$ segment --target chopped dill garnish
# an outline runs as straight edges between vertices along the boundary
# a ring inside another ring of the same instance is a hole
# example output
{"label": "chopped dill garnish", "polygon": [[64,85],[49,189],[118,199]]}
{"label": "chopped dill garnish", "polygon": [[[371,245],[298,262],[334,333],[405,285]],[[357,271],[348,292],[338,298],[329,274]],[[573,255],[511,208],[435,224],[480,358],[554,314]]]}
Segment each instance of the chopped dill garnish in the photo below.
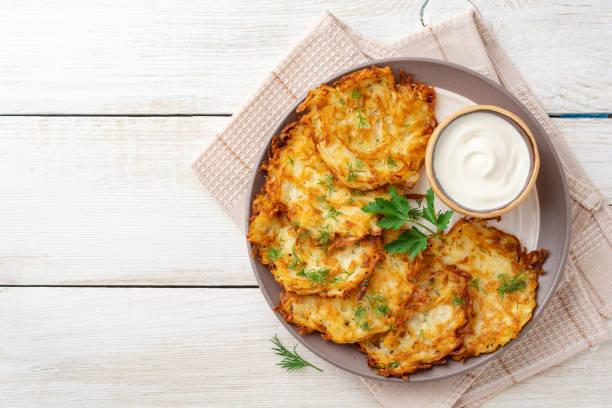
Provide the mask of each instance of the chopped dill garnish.
{"label": "chopped dill garnish", "polygon": [[386,162],[388,164],[386,165],[395,166],[393,167],[397,166],[397,164],[391,155],[389,155]]}
{"label": "chopped dill garnish", "polygon": [[388,299],[378,293],[373,295],[365,295],[365,301],[359,302],[356,309],[354,309],[355,321],[363,330],[370,330],[370,324],[366,319],[369,313],[373,317],[376,315],[387,316],[390,311],[388,304]]}
{"label": "chopped dill garnish", "polygon": [[498,289],[498,293],[503,301],[505,293],[512,293],[518,290],[521,290],[525,288],[527,284],[525,277],[525,272],[521,271],[518,275],[515,275],[510,281],[508,275],[502,274],[498,275],[498,279],[500,283],[500,288]]}
{"label": "chopped dill garnish", "polygon": [[466,304],[465,300],[457,295],[453,292],[453,306],[455,307],[458,305],[466,305]]}
{"label": "chopped dill garnish", "polygon": [[352,162],[347,162],[348,173],[346,177],[346,181],[349,182],[353,181],[357,179],[357,173],[362,173],[365,171],[360,169],[363,165],[363,163],[358,157],[355,161],[355,165],[353,166]]}
{"label": "chopped dill garnish", "polygon": [[418,340],[420,341],[424,340],[424,331],[425,330],[421,329],[420,328]]}
{"label": "chopped dill garnish", "polygon": [[292,156],[288,156],[289,161],[291,165],[294,165],[294,160],[290,157]]}
{"label": "chopped dill garnish", "polygon": [[267,252],[267,254],[268,258],[272,261],[276,261],[281,255],[281,250],[273,247],[270,247]]}
{"label": "chopped dill garnish", "polygon": [[359,90],[360,89],[355,88],[352,90],[351,97],[353,99],[357,99],[361,97],[362,96]]}
{"label": "chopped dill garnish", "polygon": [[357,112],[359,122],[358,126],[360,129],[364,129],[368,127],[369,121],[367,118],[362,115],[363,109],[355,109],[353,110]]}
{"label": "chopped dill garnish", "polygon": [[330,194],[335,191],[334,185],[333,184],[335,180],[333,176],[331,174],[327,174],[324,178],[318,181],[318,184],[322,185],[326,187],[326,194],[324,194],[328,197],[332,195]]}
{"label": "chopped dill garnish", "polygon": [[394,358],[392,363],[389,364],[389,367],[394,368],[396,368],[400,366],[402,364],[399,362]]}
{"label": "chopped dill garnish", "polygon": [[323,246],[324,253],[327,254],[327,250],[328,242],[330,234],[328,225],[327,225],[320,229],[319,230],[319,237],[317,238],[317,242],[321,245]]}
{"label": "chopped dill garnish", "polygon": [[292,248],[291,260],[288,266],[291,270],[295,271],[297,275],[300,275],[304,273],[305,265],[305,263],[300,259],[295,250],[295,248]]}
{"label": "chopped dill garnish", "polygon": [[311,269],[306,272],[302,271],[296,274],[306,278],[311,282],[312,286],[319,285],[324,284],[322,283],[328,282],[327,278],[329,275],[329,268],[324,267],[317,269]]}
{"label": "chopped dill garnish", "polygon": [[277,365],[287,370],[287,372],[291,373],[300,369],[304,367],[309,366],[321,372],[324,371],[303,359],[296,351],[297,345],[293,347],[293,351],[288,350],[285,346],[282,345],[276,334],[275,334],[271,340],[275,345],[272,349],[275,353],[284,358]]}
{"label": "chopped dill garnish", "polygon": [[324,219],[333,218],[331,219],[337,220],[337,216],[341,215],[342,213],[333,207],[331,205],[328,209],[328,213],[324,216]]}
{"label": "chopped dill garnish", "polygon": [[476,289],[477,291],[481,291],[487,295],[489,294],[479,285],[480,278],[476,278],[469,282],[468,286],[469,286]]}

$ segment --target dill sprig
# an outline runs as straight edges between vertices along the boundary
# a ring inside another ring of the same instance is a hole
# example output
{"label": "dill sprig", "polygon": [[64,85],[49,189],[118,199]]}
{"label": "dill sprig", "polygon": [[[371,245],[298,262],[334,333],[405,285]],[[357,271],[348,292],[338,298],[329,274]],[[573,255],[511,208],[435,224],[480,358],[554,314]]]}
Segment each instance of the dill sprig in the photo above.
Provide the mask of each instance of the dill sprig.
{"label": "dill sprig", "polygon": [[498,289],[498,293],[503,301],[505,293],[512,293],[518,290],[521,290],[525,288],[527,283],[525,277],[525,273],[521,271],[518,275],[515,275],[510,281],[508,275],[504,274],[498,275],[498,279],[500,283],[500,288]]}
{"label": "dill sprig", "polygon": [[360,89],[355,88],[352,90],[351,97],[353,99],[357,99],[361,97],[362,96],[359,90]]}
{"label": "dill sprig", "polygon": [[359,122],[358,125],[358,126],[360,129],[364,129],[368,127],[369,121],[367,118],[362,115],[363,109],[355,109],[353,110],[357,112]]}
{"label": "dill sprig", "polygon": [[469,282],[468,286],[469,286],[477,290],[478,291],[482,291],[485,295],[489,295],[488,294],[480,285],[480,278],[476,278]]}
{"label": "dill sprig", "polygon": [[295,271],[297,275],[300,275],[304,273],[305,267],[305,262],[302,261],[297,254],[295,248],[292,248],[291,260],[288,266],[291,270]]}
{"label": "dill sprig", "polygon": [[268,250],[267,255],[270,260],[274,262],[275,261],[281,256],[281,249],[270,247]]}
{"label": "dill sprig", "polygon": [[346,181],[349,182],[353,181],[357,179],[357,173],[362,173],[365,171],[363,170],[359,170],[363,165],[363,163],[358,157],[355,161],[355,165],[353,166],[352,162],[347,162],[348,173],[346,177]]}
{"label": "dill sprig", "polygon": [[354,310],[353,309],[355,322],[362,330],[367,331],[371,330],[370,324],[367,319],[367,315],[371,315],[373,317],[377,314],[383,316],[387,316],[390,310],[387,299],[383,296],[379,294],[369,295],[365,294],[365,301],[359,302]]}
{"label": "dill sprig", "polygon": [[466,305],[466,304],[465,300],[453,292],[453,306],[455,307],[458,305]]}
{"label": "dill sprig", "polygon": [[297,353],[296,349],[297,345],[294,347],[293,351],[288,350],[285,346],[281,343],[276,334],[275,334],[271,340],[276,347],[271,348],[275,353],[283,358],[277,365],[287,370],[288,373],[291,373],[300,369],[304,367],[309,366],[321,372],[324,371],[305,360]]}
{"label": "dill sprig", "polygon": [[324,178],[319,180],[318,184],[322,185],[326,188],[326,192],[325,196],[326,198],[331,196],[331,193],[335,191],[334,185],[333,184],[335,180],[332,174],[327,174]]}
{"label": "dill sprig", "polygon": [[317,269],[311,269],[307,271],[302,270],[296,274],[306,278],[310,281],[312,286],[323,284],[330,281],[326,280],[329,275],[329,268],[324,267]]}
{"label": "dill sprig", "polygon": [[328,241],[330,236],[329,227],[327,224],[326,226],[320,229],[319,230],[319,237],[317,238],[317,242],[321,245],[323,246],[323,250],[326,255],[327,253]]}
{"label": "dill sprig", "polygon": [[337,220],[337,216],[341,215],[343,213],[339,211],[334,207],[332,206],[328,206],[328,211],[324,218],[325,219],[331,218],[332,219]]}

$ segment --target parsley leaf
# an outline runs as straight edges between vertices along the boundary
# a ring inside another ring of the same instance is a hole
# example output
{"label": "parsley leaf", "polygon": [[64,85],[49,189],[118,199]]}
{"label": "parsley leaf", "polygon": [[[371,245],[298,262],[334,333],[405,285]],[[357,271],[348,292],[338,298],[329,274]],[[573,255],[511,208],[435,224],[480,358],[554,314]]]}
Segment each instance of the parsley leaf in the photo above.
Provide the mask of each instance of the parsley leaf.
{"label": "parsley leaf", "polygon": [[409,252],[409,259],[412,259],[427,247],[428,239],[429,237],[413,226],[412,229],[404,231],[395,241],[392,241],[384,245],[384,248],[391,253],[402,253]]}
{"label": "parsley leaf", "polygon": [[[438,234],[446,229],[453,214],[450,210],[443,213],[435,211],[433,190],[428,189],[426,196],[427,206],[421,210],[419,201],[414,209],[406,197],[398,193],[394,187],[390,185],[389,192],[390,199],[378,198],[362,207],[363,212],[374,213],[385,215],[376,224],[383,228],[397,230],[409,222],[425,229],[430,235],[424,233],[414,226],[410,229],[405,231],[394,241],[388,243],[384,246],[387,251],[395,253],[402,253],[409,252],[409,258],[412,259],[427,247],[428,238],[433,237],[444,239]],[[420,222],[421,218],[425,219],[435,226],[435,230],[424,225]]]}
{"label": "parsley leaf", "polygon": [[378,197],[372,202],[362,207],[363,212],[386,215],[378,221],[377,225],[383,228],[397,230],[403,226],[408,221],[416,221],[419,214],[411,208],[410,203],[404,195],[400,195],[394,187],[390,186],[389,191],[390,199],[388,200]]}
{"label": "parsley leaf", "polygon": [[444,231],[447,227],[450,220],[453,214],[452,210],[442,213],[440,212],[436,213],[434,205],[434,194],[432,190],[428,189],[426,196],[427,207],[423,209],[422,214],[423,218],[436,226],[437,232]]}

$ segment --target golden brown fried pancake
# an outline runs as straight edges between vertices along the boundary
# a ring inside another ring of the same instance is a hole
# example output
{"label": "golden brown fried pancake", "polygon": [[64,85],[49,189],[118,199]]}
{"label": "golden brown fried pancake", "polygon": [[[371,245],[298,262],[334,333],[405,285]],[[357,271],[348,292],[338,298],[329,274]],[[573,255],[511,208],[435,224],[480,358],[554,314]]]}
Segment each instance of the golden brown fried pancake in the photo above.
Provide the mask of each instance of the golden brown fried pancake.
{"label": "golden brown fried pancake", "polygon": [[268,171],[267,182],[265,188],[270,199],[281,204],[284,211],[291,221],[314,236],[318,236],[324,231],[329,232],[332,238],[339,236],[344,238],[345,243],[358,240],[367,234],[380,235],[381,229],[376,224],[378,216],[362,211],[361,207],[377,197],[386,197],[386,193],[380,190],[365,193],[353,192],[338,182],[317,154],[308,126],[296,122],[286,126],[280,138],[287,143],[281,147],[275,144],[272,150],[272,159],[264,166]]}
{"label": "golden brown fried pancake", "polygon": [[368,364],[376,369],[377,375],[402,377],[419,369],[429,367],[434,364],[438,364],[462,344],[463,334],[470,308],[470,301],[467,295],[467,287],[470,277],[456,268],[447,266],[434,257],[426,255],[422,267],[419,271],[416,284],[418,288],[404,311],[402,321],[397,330],[378,335],[360,343],[360,347],[368,356]]}
{"label": "golden brown fried pancake", "polygon": [[[380,238],[370,237],[343,247],[331,247],[331,242],[327,242],[327,235],[312,237],[306,232],[295,227],[284,214],[277,213],[270,216],[269,212],[261,211],[253,218],[250,225],[248,238],[254,244],[263,264],[271,265],[271,272],[284,289],[302,295],[315,294],[328,297],[344,297],[371,274],[381,253]],[[263,194],[255,199],[256,204],[264,201]]]}
{"label": "golden brown fried pancake", "polygon": [[412,83],[411,78],[400,72],[400,80],[397,85],[389,67],[381,68],[373,66],[347,75],[331,86],[324,84],[310,92],[297,111],[305,113],[301,121],[314,129],[313,136],[322,159],[339,182],[351,188],[367,191],[389,184],[396,184],[408,189],[418,181],[418,172],[424,161],[426,147],[430,136],[437,124],[434,114],[435,92],[433,88],[420,83]]}
{"label": "golden brown fried pancake", "polygon": [[536,305],[535,299],[538,275],[542,272],[542,264],[546,255],[546,250],[533,251],[528,254],[517,238],[493,227],[487,226],[487,220],[468,220],[464,218],[458,221],[445,236],[446,241],[430,240],[430,253],[441,258],[445,264],[453,264],[473,277],[469,287],[469,294],[472,301],[472,310],[463,344],[464,350],[453,358],[462,359],[493,351],[516,337],[522,328],[531,318],[532,312]]}
{"label": "golden brown fried pancake", "polygon": [[354,290],[347,299],[333,298],[325,298],[314,295],[306,296],[301,296],[288,292],[281,293],[281,300],[276,310],[280,312],[285,320],[298,326],[298,330],[302,334],[315,330],[320,331],[325,338],[338,343],[352,343],[364,340],[376,334],[392,329],[399,313],[410,298],[415,287],[410,281],[416,273],[415,264],[409,261],[407,255],[385,253],[385,255],[369,279],[369,284],[363,281],[361,290]]}

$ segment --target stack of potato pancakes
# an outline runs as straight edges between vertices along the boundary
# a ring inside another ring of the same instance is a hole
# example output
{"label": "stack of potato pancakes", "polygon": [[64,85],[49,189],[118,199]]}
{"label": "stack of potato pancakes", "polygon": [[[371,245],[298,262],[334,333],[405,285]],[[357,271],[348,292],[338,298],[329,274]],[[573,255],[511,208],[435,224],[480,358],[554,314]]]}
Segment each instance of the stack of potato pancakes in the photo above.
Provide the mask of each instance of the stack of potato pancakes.
{"label": "stack of potato pancakes", "polygon": [[423,164],[427,142],[437,123],[434,113],[435,89],[400,72],[398,84],[389,68],[373,67],[347,75],[331,86],[325,84],[311,91],[297,110],[300,120],[288,125],[273,141],[268,161],[262,166],[267,172],[266,184],[254,201],[248,236],[260,261],[266,264],[283,290],[277,310],[287,322],[295,323],[301,334],[319,330],[323,337],[337,343],[355,343],[367,356],[368,363],[381,375],[403,377],[419,369],[444,362],[447,357],[462,359],[493,351],[517,336],[534,309],[538,274],[546,254],[545,250],[527,253],[517,238],[487,225],[487,221],[460,219],[447,233],[429,237],[426,249],[415,255],[388,252],[383,246],[397,239],[411,224],[395,230],[378,226],[381,215],[361,209],[377,199],[389,200],[392,185],[411,199],[423,197],[423,192],[411,192]]}

